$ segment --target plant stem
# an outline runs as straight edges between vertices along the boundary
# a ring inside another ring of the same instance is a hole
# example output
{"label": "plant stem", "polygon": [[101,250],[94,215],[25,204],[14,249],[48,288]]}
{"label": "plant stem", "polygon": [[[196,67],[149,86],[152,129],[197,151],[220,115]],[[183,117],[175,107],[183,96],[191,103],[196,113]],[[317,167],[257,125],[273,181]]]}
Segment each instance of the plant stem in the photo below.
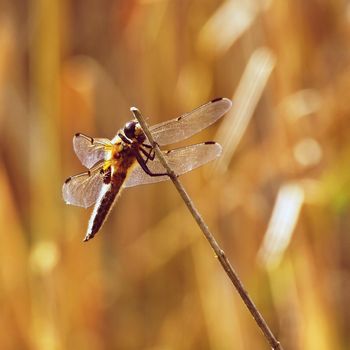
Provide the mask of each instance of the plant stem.
{"label": "plant stem", "polygon": [[161,163],[164,167],[190,212],[194,218],[215,253],[217,258],[239,294],[272,348],[276,350],[283,350],[281,345],[272,332],[264,319],[245,289],[243,284],[226,256],[225,252],[221,248],[210,231],[207,225],[198,211],[195,207],[190,197],[174,172],[169,166],[165,158],[158,145],[154,140],[142,115],[138,109],[132,106],[131,111],[140,124]]}

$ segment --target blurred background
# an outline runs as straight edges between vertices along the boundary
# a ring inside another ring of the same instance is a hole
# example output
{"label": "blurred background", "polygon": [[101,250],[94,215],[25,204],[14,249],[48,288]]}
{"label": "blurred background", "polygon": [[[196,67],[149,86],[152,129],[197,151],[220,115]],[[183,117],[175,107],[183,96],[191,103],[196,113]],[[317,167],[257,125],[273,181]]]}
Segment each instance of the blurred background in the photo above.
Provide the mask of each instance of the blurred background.
{"label": "blurred background", "polygon": [[251,296],[285,349],[350,349],[350,234],[349,230],[350,132],[350,2],[345,0],[227,0],[84,0],[0,0],[0,219],[0,349],[87,349],[146,349],[150,350],[187,349],[269,349],[268,344],[222,270],[217,260],[170,182],[126,189],[101,232],[90,242],[82,243],[91,210],[64,205],[60,189],[66,177],[84,171],[72,149],[72,137],[77,132],[110,139],[131,116],[129,108],[136,105],[152,124],[176,117],[216,97],[228,97],[234,101],[232,109],[222,120],[185,143],[216,140],[224,146],[224,153],[220,160],[182,177],[183,183],[240,276]]}

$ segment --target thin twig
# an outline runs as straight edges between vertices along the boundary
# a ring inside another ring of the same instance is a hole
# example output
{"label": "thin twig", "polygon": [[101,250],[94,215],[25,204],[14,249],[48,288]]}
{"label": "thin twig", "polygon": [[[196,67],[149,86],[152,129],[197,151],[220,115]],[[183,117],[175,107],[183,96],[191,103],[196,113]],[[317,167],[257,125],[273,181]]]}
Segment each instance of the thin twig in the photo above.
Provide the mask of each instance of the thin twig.
{"label": "thin twig", "polygon": [[150,132],[145,120],[140,112],[137,108],[133,107],[132,106],[131,111],[140,124],[162,165],[163,165],[189,210],[214,251],[218,259],[226,273],[241,297],[272,348],[276,350],[283,350],[281,345],[272,332],[245,289],[242,283],[225,254],[225,253],[220,247],[193,203],[183,186],[174,172],[169,166],[158,145],[154,140]]}

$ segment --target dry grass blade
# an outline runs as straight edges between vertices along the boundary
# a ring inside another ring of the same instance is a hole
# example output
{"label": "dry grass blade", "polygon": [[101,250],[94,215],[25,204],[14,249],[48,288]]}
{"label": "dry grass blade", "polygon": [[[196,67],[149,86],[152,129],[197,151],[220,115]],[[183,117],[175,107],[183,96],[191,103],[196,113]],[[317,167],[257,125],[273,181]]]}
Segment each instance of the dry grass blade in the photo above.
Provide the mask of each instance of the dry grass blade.
{"label": "dry grass blade", "polygon": [[262,5],[257,1],[234,1],[230,0],[224,2],[209,19],[202,29],[199,36],[198,45],[200,51],[208,53],[208,49],[211,53],[221,55],[227,51],[249,28],[252,24],[256,17],[262,7],[267,7],[270,1],[262,1]]}
{"label": "dry grass blade", "polygon": [[225,150],[224,154],[216,163],[216,170],[222,171],[226,170],[233,155],[247,127],[266,85],[268,79],[275,65],[275,58],[272,52],[266,48],[258,48],[252,55],[247,65],[233,99],[233,107],[230,113],[224,119],[215,137],[216,140],[222,145]]}
{"label": "dry grass blade", "polygon": [[298,220],[304,197],[303,189],[299,184],[295,183],[296,184],[288,184],[284,185],[280,188],[265,236],[259,252],[259,259],[265,266],[272,267],[277,265],[281,259],[291,239],[293,231]]}

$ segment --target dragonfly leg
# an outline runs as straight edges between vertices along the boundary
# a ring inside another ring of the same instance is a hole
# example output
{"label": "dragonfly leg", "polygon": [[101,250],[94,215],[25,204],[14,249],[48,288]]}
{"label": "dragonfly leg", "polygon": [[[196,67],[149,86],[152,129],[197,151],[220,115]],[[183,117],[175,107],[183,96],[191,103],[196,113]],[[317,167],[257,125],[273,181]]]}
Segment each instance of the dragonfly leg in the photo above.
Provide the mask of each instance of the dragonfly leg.
{"label": "dragonfly leg", "polygon": [[[147,144],[148,143],[143,143],[141,148],[140,146],[140,148],[142,152],[146,157],[146,165],[149,159],[151,160],[154,160],[155,155],[156,157],[156,152],[155,152],[153,147],[152,146]],[[142,147],[148,148],[150,150],[148,154],[146,154],[146,152]],[[153,150],[153,155],[152,153]]]}
{"label": "dragonfly leg", "polygon": [[151,148],[149,152],[148,152],[141,147],[140,148],[141,152],[145,155],[146,159],[145,161],[146,165],[148,161],[149,160],[153,161],[155,157],[155,151]]}
{"label": "dragonfly leg", "polygon": [[[146,154],[144,150],[140,147],[142,151],[143,154],[147,156],[146,163],[147,163],[149,159],[153,161],[155,157],[155,153],[154,149],[151,145],[147,144],[146,145],[145,143],[141,145],[144,147],[150,149],[150,152],[146,155]],[[153,150],[153,155],[152,153]]]}
{"label": "dragonfly leg", "polygon": [[161,173],[153,173],[148,167],[145,160],[142,157],[139,152],[135,152],[135,155],[137,160],[141,167],[145,172],[147,174],[150,176],[154,177],[159,176],[169,176],[167,172]]}

